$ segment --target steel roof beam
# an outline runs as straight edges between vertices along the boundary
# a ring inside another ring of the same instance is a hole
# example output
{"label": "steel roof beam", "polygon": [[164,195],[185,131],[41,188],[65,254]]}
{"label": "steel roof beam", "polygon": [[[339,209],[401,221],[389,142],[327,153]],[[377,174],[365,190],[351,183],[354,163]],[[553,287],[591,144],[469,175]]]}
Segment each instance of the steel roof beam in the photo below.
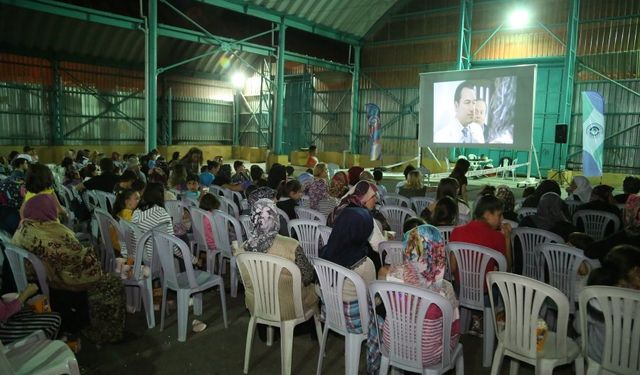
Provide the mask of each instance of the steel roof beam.
{"label": "steel roof beam", "polygon": [[249,4],[243,1],[237,0],[196,0],[196,1],[232,11],[248,15],[279,24],[282,22],[287,27],[300,30],[338,41],[354,45],[361,45],[361,38],[357,36],[337,31],[332,28],[313,23],[300,17],[288,15],[286,13],[274,11],[260,6]]}

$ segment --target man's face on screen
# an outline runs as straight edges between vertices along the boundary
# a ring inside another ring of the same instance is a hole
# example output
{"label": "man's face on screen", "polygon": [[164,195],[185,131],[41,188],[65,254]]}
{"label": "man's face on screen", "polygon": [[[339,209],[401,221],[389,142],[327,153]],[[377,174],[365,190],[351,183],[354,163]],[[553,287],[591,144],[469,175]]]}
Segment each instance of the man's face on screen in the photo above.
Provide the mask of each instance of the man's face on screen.
{"label": "man's face on screen", "polygon": [[485,120],[486,108],[486,103],[482,100],[477,100],[475,104],[474,117],[474,122],[480,124],[484,124]]}
{"label": "man's face on screen", "polygon": [[455,104],[456,113],[456,117],[462,125],[467,125],[472,122],[473,123],[476,98],[474,90],[469,88],[463,88],[460,97],[460,101]]}

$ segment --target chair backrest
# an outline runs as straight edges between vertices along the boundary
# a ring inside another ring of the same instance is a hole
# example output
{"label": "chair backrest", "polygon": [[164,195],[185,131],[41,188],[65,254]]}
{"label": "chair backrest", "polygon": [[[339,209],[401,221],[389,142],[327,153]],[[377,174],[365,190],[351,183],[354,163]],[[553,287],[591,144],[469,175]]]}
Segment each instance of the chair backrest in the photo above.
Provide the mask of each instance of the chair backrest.
{"label": "chair backrest", "polygon": [[186,243],[177,237],[158,230],[152,230],[152,236],[155,247],[154,252],[157,253],[163,273],[164,281],[168,287],[175,290],[179,289],[180,285],[178,281],[178,271],[174,259],[174,248],[178,248],[182,257],[186,274],[190,289],[194,289],[198,287],[191,262],[191,253]]}
{"label": "chair backrest", "polygon": [[290,235],[298,240],[305,254],[309,258],[314,257],[318,257],[318,228],[321,224],[320,222],[312,220],[295,219],[288,222],[288,228]]}
{"label": "chair backrest", "polygon": [[198,247],[198,251],[204,251],[212,249],[208,249],[208,245],[206,239],[205,227],[204,223],[205,217],[208,219],[211,227],[213,238],[215,238],[215,233],[214,225],[215,223],[212,212],[211,212],[198,208],[193,207],[190,211],[189,210],[190,214],[194,239]]}
{"label": "chair backrest", "polygon": [[453,253],[456,260],[460,284],[459,299],[460,305],[481,311],[484,307],[484,288],[486,284],[486,273],[488,264],[492,260],[497,261],[499,271],[506,271],[507,267],[506,258],[500,253],[492,249],[483,246],[461,242],[450,242],[446,245],[447,253]]}
{"label": "chair backrest", "polygon": [[404,284],[382,281],[375,281],[369,285],[369,292],[372,301],[378,295],[385,308],[386,314],[385,322],[390,340],[388,354],[384,345],[382,345],[383,354],[388,357],[393,366],[405,369],[422,369],[424,361],[422,357],[423,327],[428,322],[425,318],[428,308],[434,303],[442,313],[442,326],[441,339],[442,357],[441,362],[437,367],[443,368],[451,366],[451,352],[450,337],[453,312],[453,308],[450,302],[439,294],[426,289]]}
{"label": "chair backrest", "polygon": [[97,220],[103,247],[102,251],[100,255],[103,270],[106,272],[113,272],[115,265],[114,263],[115,259],[114,245],[111,236],[111,231],[115,230],[119,242],[123,242],[122,234],[120,231],[120,226],[116,220],[104,209],[96,207],[94,210],[94,214]]}
{"label": "chair backrest", "polygon": [[6,256],[12,271],[18,292],[20,292],[26,289],[28,283],[24,260],[26,260],[30,262],[36,274],[41,293],[49,297],[49,289],[47,279],[47,272],[45,267],[41,260],[34,254],[9,242],[3,242],[5,247],[5,256]]}
{"label": "chair backrest", "polygon": [[237,242],[242,244],[242,230],[240,222],[236,218],[229,214],[220,210],[215,210],[213,213],[213,217],[215,224],[212,224],[214,231],[214,238],[217,250],[220,250],[224,256],[229,257],[233,256],[232,240],[230,234],[233,233]]}
{"label": "chair backrest", "polygon": [[[245,271],[254,290],[254,315],[258,318],[270,321],[281,321],[280,300],[280,296],[287,295],[289,291],[279,291],[281,273],[285,270],[289,271],[291,279],[291,294],[296,318],[302,317],[304,313],[303,311],[301,293],[301,276],[300,269],[291,261],[287,259],[263,253],[247,252],[238,254],[237,259],[238,268]],[[248,280],[244,280],[244,272],[240,272],[245,286]]]}
{"label": "chair backrest", "polygon": [[520,221],[525,217],[529,216],[534,215],[537,213],[537,208],[529,207],[523,207],[519,209],[516,212],[518,216],[518,221]]}
{"label": "chair backrest", "polygon": [[227,213],[237,219],[240,216],[238,206],[234,203],[232,199],[229,199],[223,196],[219,196],[218,199],[220,203],[220,210],[221,210]]}
{"label": "chair backrest", "polygon": [[449,242],[450,237],[451,233],[455,227],[456,226],[437,226],[438,231],[439,230],[443,237],[445,244]]}
{"label": "chair backrest", "polygon": [[309,196],[305,195],[304,195],[300,198],[299,202],[299,206],[302,207],[310,208],[310,200]]}
{"label": "chair backrest", "polygon": [[579,267],[584,262],[590,265],[582,250],[568,245],[556,243],[542,243],[537,246],[536,252],[544,259],[548,272],[548,278],[547,283],[559,289],[568,297],[569,301],[570,313],[575,312],[575,305],[577,301],[576,288]]}
{"label": "chair backrest", "polygon": [[403,225],[407,218],[417,216],[415,212],[411,209],[404,207],[389,205],[385,205],[380,208],[380,211],[387,220],[392,230],[396,232],[396,234],[402,234]]}
{"label": "chair backrest", "polygon": [[288,227],[290,220],[290,219],[287,213],[283,210],[277,207],[276,208],[282,223],[282,220],[284,220],[286,227],[287,225],[287,230],[290,236],[290,232],[288,228]]}
{"label": "chair backrest", "polygon": [[527,227],[519,227],[511,231],[511,241],[515,249],[516,239],[519,241],[522,254],[522,275],[536,279],[540,279],[540,275],[542,270],[542,266],[537,257],[535,250],[536,246],[542,243],[564,243],[563,238],[556,234],[545,230]]}
{"label": "chair backrest", "polygon": [[515,221],[507,219],[503,219],[502,222],[502,223],[506,223],[510,225],[512,229],[517,228],[519,227],[519,223]]}
{"label": "chair backrest", "polygon": [[183,204],[177,200],[168,200],[164,202],[164,206],[169,215],[171,216],[172,222],[175,225],[183,222],[184,208]]}
{"label": "chair backrest", "polygon": [[345,283],[348,279],[355,287],[357,300],[359,308],[360,321],[362,329],[362,334],[367,335],[369,318],[367,299],[367,285],[361,276],[355,272],[330,261],[318,258],[311,259],[319,281],[322,294],[322,298],[325,308],[325,324],[343,334],[347,332],[343,292]]}
{"label": "chair backrest", "polygon": [[92,212],[94,208],[98,207],[100,206],[98,197],[97,196],[95,191],[93,190],[85,190],[82,196],[83,201],[89,211]]}
{"label": "chair backrest", "polygon": [[319,225],[317,230],[318,238],[318,246],[322,246],[327,245],[329,237],[330,237],[332,230],[332,228],[325,225]]}
{"label": "chair backrest", "polygon": [[574,213],[575,213],[578,206],[584,203],[584,202],[573,200],[565,200],[565,202],[567,206],[569,212],[569,216],[572,217]]}
{"label": "chair backrest", "polygon": [[[381,263],[385,264],[394,265],[401,265],[403,262],[403,246],[402,241],[381,241],[378,246],[378,252],[380,256]],[[383,259],[384,254],[386,254],[386,258]]]}
{"label": "chair backrest", "polygon": [[224,196],[225,194],[224,188],[221,187],[216,185],[210,185],[209,187],[209,191],[215,195],[220,196]]}
{"label": "chair backrest", "polygon": [[601,369],[618,374],[640,374],[640,359],[638,354],[640,350],[640,293],[636,290],[625,288],[602,286],[588,286],[581,293],[579,297],[579,308],[582,333],[582,349],[584,356],[588,355],[587,348],[590,340],[588,326],[589,320],[588,316],[589,302],[593,300],[591,306],[597,306],[604,316],[605,335],[603,342],[604,346],[600,363]]}
{"label": "chair backrest", "polygon": [[401,195],[392,193],[386,193],[383,200],[384,201],[384,205],[394,206],[398,206],[402,207],[411,208],[412,204],[410,199]]}
{"label": "chair backrest", "polygon": [[620,229],[620,221],[617,215],[609,212],[594,210],[579,210],[574,213],[573,218],[573,225],[578,226],[579,222],[582,222],[584,227],[585,233],[594,238],[596,241],[604,238],[609,223],[613,223],[613,231],[616,232]]}
{"label": "chair backrest", "polygon": [[[504,334],[496,335],[502,344],[511,351],[528,358],[537,359],[537,329],[538,317],[546,298],[550,299],[556,304],[557,312],[555,336],[556,340],[545,340],[545,352],[554,353],[555,358],[562,358],[567,356],[567,331],[569,312],[568,299],[560,290],[544,283],[524,276],[503,272],[490,272],[487,276],[487,283],[490,289],[496,285],[504,302],[505,314]],[[497,327],[495,317],[497,301],[494,300],[493,292],[489,294],[493,312],[492,316],[494,327]],[[555,347],[547,348],[547,346],[555,345]]]}
{"label": "chair backrest", "polygon": [[[153,256],[149,259],[144,260],[145,250],[145,246],[149,241],[153,241],[152,235],[154,231],[149,231],[141,235],[139,228],[134,224],[125,220],[121,220],[119,224],[122,232],[129,256],[134,258],[134,263],[133,267],[134,271],[134,276],[138,281],[144,278],[142,266],[144,264],[152,270],[154,266],[153,262],[154,258]],[[160,275],[156,271],[153,275],[154,276]]]}
{"label": "chair backrest", "polygon": [[422,213],[423,210],[435,201],[435,199],[428,197],[414,197],[410,198],[412,205],[412,206],[416,213],[418,214]]}
{"label": "chair backrest", "polygon": [[316,210],[310,208],[295,206],[294,209],[299,219],[314,220],[319,221],[322,225],[326,224],[326,218],[323,214]]}
{"label": "chair backrest", "polygon": [[240,215],[240,216],[239,220],[242,226],[245,235],[244,239],[248,239],[253,230],[253,225],[251,221],[251,217],[248,215]]}
{"label": "chair backrest", "polygon": [[114,204],[116,199],[115,194],[102,191],[98,190],[95,190],[94,192],[98,200],[98,203],[101,209],[109,211],[112,208]]}

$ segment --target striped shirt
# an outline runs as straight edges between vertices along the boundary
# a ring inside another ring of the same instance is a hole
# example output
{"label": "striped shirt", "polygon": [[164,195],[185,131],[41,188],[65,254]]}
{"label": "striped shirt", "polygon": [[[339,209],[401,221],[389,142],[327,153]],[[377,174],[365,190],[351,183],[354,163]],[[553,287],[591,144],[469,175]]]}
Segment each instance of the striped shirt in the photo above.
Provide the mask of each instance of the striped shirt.
{"label": "striped shirt", "polygon": [[318,202],[317,211],[321,213],[326,217],[328,217],[331,212],[338,206],[339,202],[336,198],[330,197],[322,199]]}
{"label": "striped shirt", "polygon": [[[140,230],[140,233],[145,233],[151,230],[155,227],[161,224],[166,224],[166,234],[174,235],[173,227],[171,218],[165,208],[158,206],[154,206],[146,210],[135,209],[132,218],[132,223],[136,224]],[[150,260],[153,253],[153,245],[152,241],[148,241],[145,245],[145,259]],[[178,247],[174,247],[174,254],[179,257],[183,257]]]}

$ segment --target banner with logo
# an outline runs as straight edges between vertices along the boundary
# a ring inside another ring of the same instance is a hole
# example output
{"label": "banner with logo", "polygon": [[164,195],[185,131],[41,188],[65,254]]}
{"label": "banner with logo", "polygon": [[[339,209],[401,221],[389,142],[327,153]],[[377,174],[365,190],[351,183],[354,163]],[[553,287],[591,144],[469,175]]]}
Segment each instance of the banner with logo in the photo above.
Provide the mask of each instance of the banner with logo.
{"label": "banner with logo", "polygon": [[583,151],[582,155],[583,161],[583,174],[588,177],[602,176],[603,172],[603,151],[605,134],[604,111],[604,102],[603,98],[599,93],[592,91],[583,91],[582,96],[583,120]]}
{"label": "banner with logo", "polygon": [[372,161],[380,159],[382,150],[381,145],[381,134],[380,111],[379,107],[375,104],[369,103],[365,105],[367,117],[367,122],[369,130],[370,140],[370,160]]}

